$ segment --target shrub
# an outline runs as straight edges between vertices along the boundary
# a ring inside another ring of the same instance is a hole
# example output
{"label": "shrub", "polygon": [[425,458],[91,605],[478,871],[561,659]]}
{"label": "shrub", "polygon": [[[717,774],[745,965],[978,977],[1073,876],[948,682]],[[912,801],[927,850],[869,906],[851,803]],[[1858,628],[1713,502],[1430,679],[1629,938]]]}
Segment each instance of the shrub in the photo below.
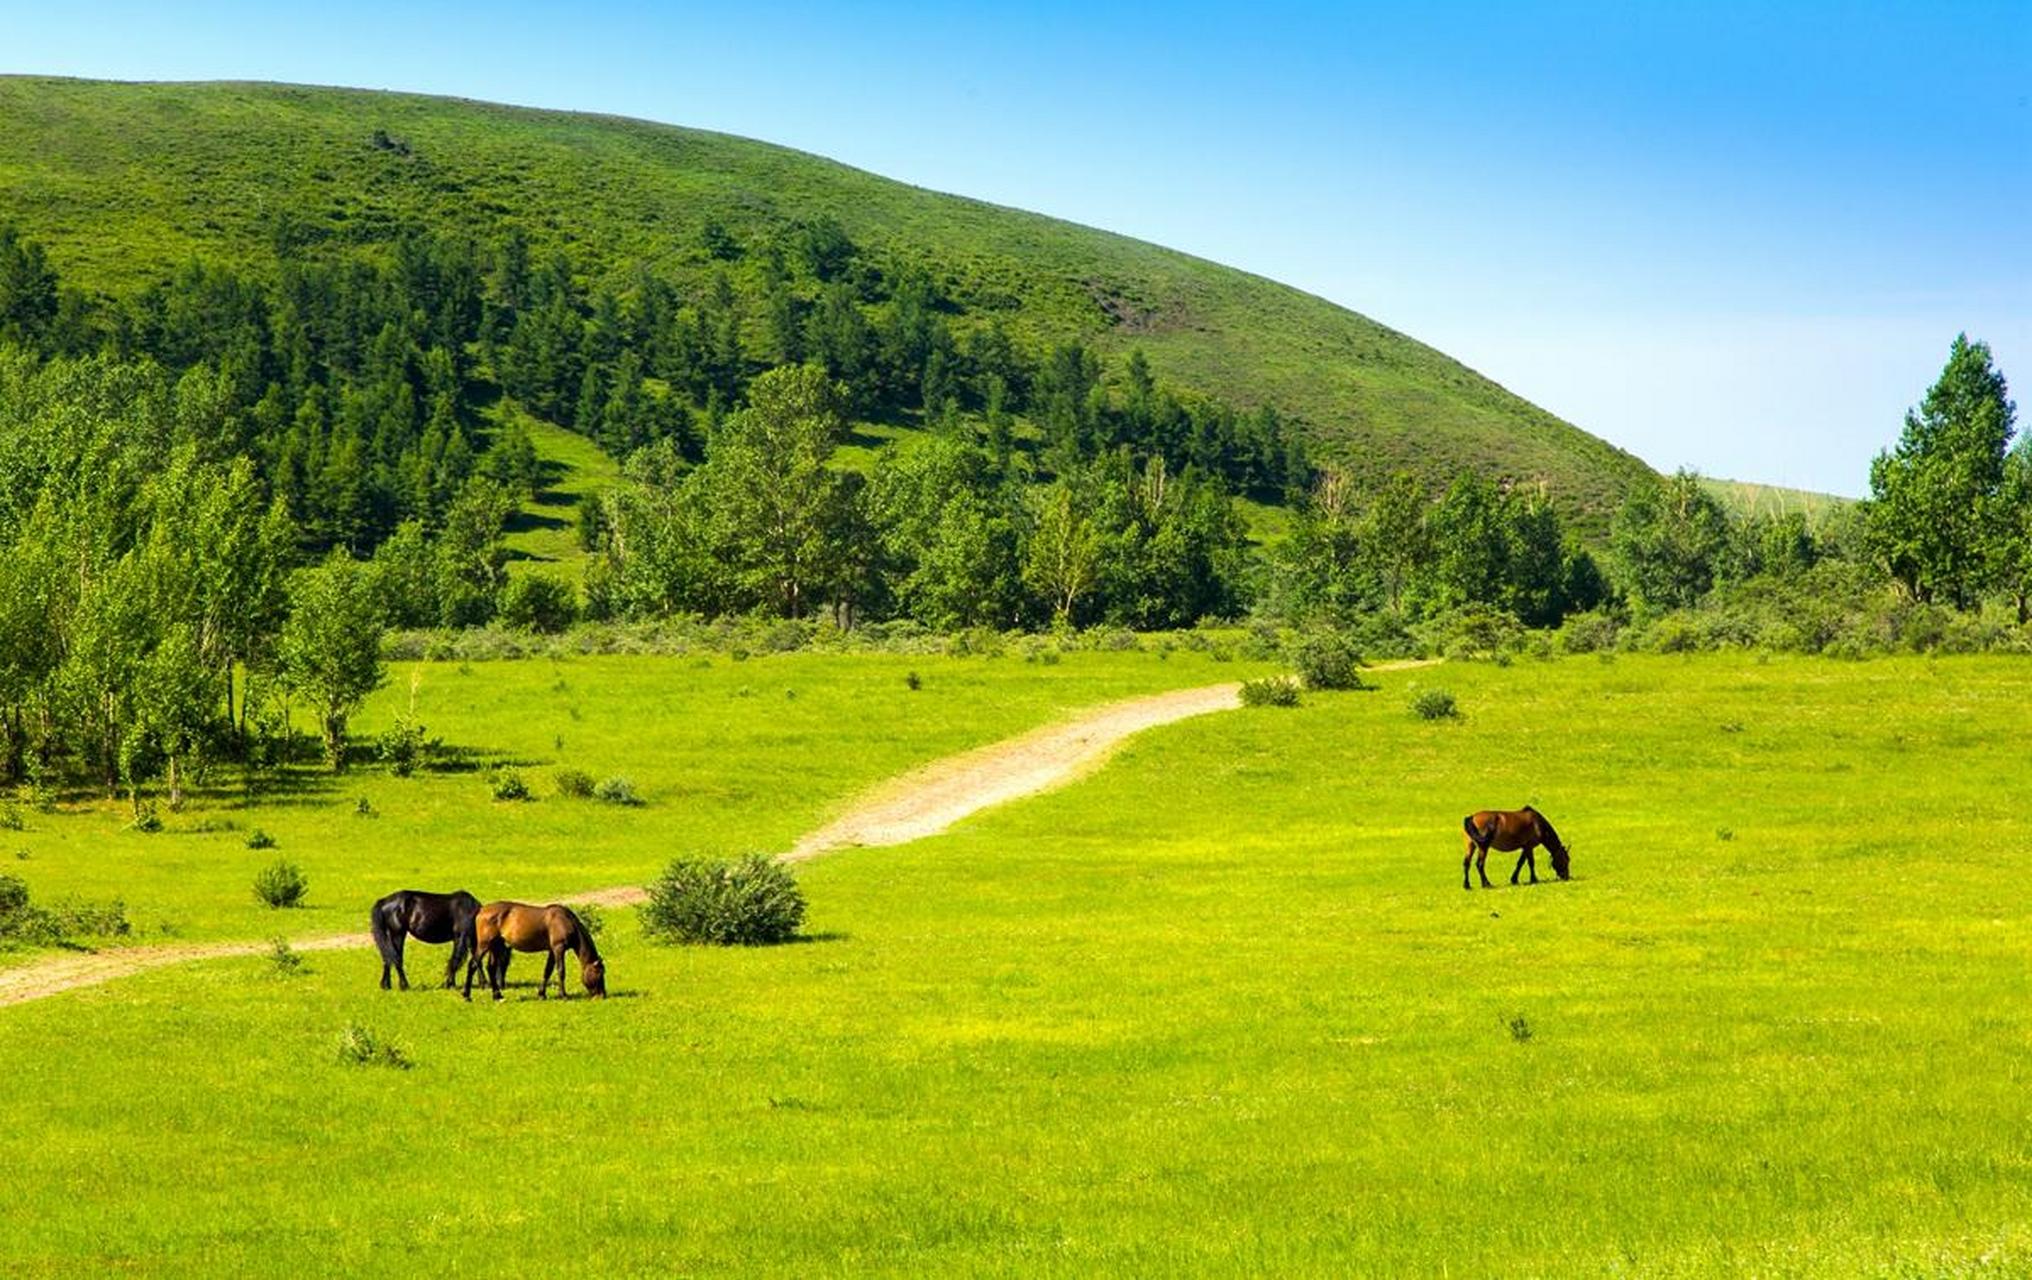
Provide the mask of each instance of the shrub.
{"label": "shrub", "polygon": [[911,670],[905,677],[906,687],[912,691],[919,691],[922,686],[922,679],[917,671]]}
{"label": "shrub", "polygon": [[558,794],[563,797],[584,799],[592,796],[594,789],[593,778],[584,771],[572,768],[563,768],[558,770],[553,777]]}
{"label": "shrub", "polygon": [[628,806],[640,805],[642,801],[637,797],[631,781],[624,776],[613,776],[602,781],[593,789],[593,796],[606,803]]}
{"label": "shrub", "polygon": [[258,873],[252,886],[257,899],[276,909],[298,907],[307,893],[308,882],[301,868],[286,860],[280,859]]}
{"label": "shrub", "polygon": [[373,818],[378,817],[378,813],[373,806],[369,798],[365,796],[361,796],[356,799],[353,811],[356,817]]}
{"label": "shrub", "polygon": [[13,802],[0,803],[0,830],[17,831],[25,831],[26,824],[21,808]]}
{"label": "shrub", "polygon": [[596,941],[605,935],[607,921],[604,909],[597,904],[572,904],[571,909],[587,935]]}
{"label": "shrub", "polygon": [[425,727],[399,715],[393,726],[378,738],[378,754],[383,762],[396,777],[409,777],[426,758],[432,745],[425,738]]}
{"label": "shrub", "polygon": [[1420,718],[1429,721],[1458,718],[1459,712],[1454,696],[1448,690],[1437,688],[1429,688],[1418,693],[1411,701],[1411,711]]}
{"label": "shrub", "polygon": [[263,850],[275,847],[276,841],[262,829],[256,828],[247,836],[246,847],[252,850]]}
{"label": "shrub", "polygon": [[339,1038],[338,1057],[342,1064],[363,1066],[374,1065],[406,1070],[413,1065],[407,1054],[392,1042],[380,1039],[369,1029],[357,1023],[350,1023]]}
{"label": "shrub", "polygon": [[1316,690],[1358,689],[1362,687],[1359,671],[1362,661],[1351,639],[1339,631],[1321,628],[1306,635],[1297,643],[1294,659],[1305,688]]}
{"label": "shrub", "polygon": [[129,825],[129,829],[143,833],[156,833],[162,830],[163,825],[156,807],[153,802],[144,802],[137,806],[134,817]]}
{"label": "shrub", "polygon": [[499,605],[499,616],[506,625],[543,634],[558,634],[569,628],[578,616],[577,594],[570,584],[556,577],[540,572],[511,578],[502,590]]}
{"label": "shrub", "polygon": [[269,956],[274,977],[285,978],[298,976],[303,972],[304,964],[302,955],[293,949],[285,938],[279,936],[273,939]]}
{"label": "shrub", "polygon": [[1271,706],[1292,707],[1300,704],[1300,689],[1297,681],[1287,676],[1271,676],[1246,681],[1241,685],[1240,698],[1244,706]]}
{"label": "shrub", "polygon": [[0,873],[0,943],[48,944],[56,941],[56,930],[48,915],[32,905],[27,884],[18,877]]}
{"label": "shrub", "polygon": [[55,903],[47,913],[57,932],[64,937],[81,936],[99,938],[124,937],[132,933],[132,925],[125,913],[124,903],[117,899],[101,904],[65,898]]}
{"label": "shrub", "polygon": [[490,775],[490,791],[495,801],[525,801],[530,799],[530,792],[525,781],[517,770],[506,768],[498,768]]}
{"label": "shrub", "polygon": [[785,942],[795,937],[805,915],[805,898],[787,866],[765,855],[755,854],[733,861],[682,858],[672,862],[660,878],[647,887],[649,901],[640,910],[644,930],[650,937],[669,942],[722,945],[755,945]]}

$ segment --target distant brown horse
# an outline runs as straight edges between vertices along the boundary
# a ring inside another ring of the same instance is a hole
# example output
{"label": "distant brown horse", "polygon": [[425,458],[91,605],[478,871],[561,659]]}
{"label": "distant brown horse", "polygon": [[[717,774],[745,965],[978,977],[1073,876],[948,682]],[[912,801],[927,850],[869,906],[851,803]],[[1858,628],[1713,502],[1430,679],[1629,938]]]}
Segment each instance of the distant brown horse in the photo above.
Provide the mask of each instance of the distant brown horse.
{"label": "distant brown horse", "polygon": [[500,1000],[511,951],[549,952],[539,997],[546,998],[551,974],[555,971],[561,999],[566,996],[566,951],[575,952],[580,962],[582,982],[591,997],[605,998],[604,966],[589,932],[571,909],[555,903],[544,907],[500,900],[480,908],[474,922],[474,952],[467,969],[464,994],[469,1001],[474,973],[484,956],[487,965],[488,981],[495,999]]}
{"label": "distant brown horse", "polygon": [[1522,850],[1510,883],[1517,884],[1520,872],[1529,866],[1531,883],[1537,883],[1535,849],[1541,844],[1548,847],[1552,868],[1561,880],[1569,879],[1569,850],[1547,819],[1529,806],[1515,811],[1479,811],[1463,819],[1467,845],[1463,866],[1463,888],[1471,890],[1473,886],[1469,878],[1470,865],[1480,876],[1482,888],[1492,887],[1485,870],[1486,857],[1491,848],[1505,852]]}

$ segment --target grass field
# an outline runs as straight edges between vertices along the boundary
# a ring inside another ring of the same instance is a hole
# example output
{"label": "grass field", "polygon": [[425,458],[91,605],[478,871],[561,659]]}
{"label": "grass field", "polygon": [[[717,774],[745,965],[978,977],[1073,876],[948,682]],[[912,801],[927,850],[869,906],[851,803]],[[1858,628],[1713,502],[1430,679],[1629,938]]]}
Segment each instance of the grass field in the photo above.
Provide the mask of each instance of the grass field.
{"label": "grass field", "polygon": [[[1026,729],[1097,701],[1257,674],[1266,667],[1182,650],[1161,661],[1142,653],[1073,652],[1051,665],[1010,658],[786,654],[751,658],[603,656],[517,662],[398,664],[354,724],[356,738],[370,739],[410,706],[429,732],[466,757],[462,769],[397,779],[375,766],[335,776],[318,767],[293,770],[269,791],[249,796],[236,775],[219,777],[157,835],[129,831],[126,802],[83,798],[55,814],[28,813],[26,832],[0,832],[0,867],[27,880],[36,899],[123,897],[136,924],[136,942],[311,934],[365,928],[367,903],[394,888],[462,884],[483,897],[552,897],[645,880],[681,851],[780,851],[854,792],[925,761]],[[279,856],[301,864],[313,884],[306,907],[278,913],[255,901],[253,873]],[[630,808],[556,797],[553,778],[562,767],[630,779],[646,805]],[[529,803],[492,802],[484,766],[518,766],[537,799]],[[250,850],[246,838],[258,828],[277,841],[273,850]],[[23,954],[0,951],[0,964],[23,962]],[[921,673],[921,689],[906,687],[910,671]],[[355,814],[363,798],[376,816]]]}
{"label": "grass field", "polygon": [[[8,1273],[384,1271],[416,1260],[456,1273],[570,1269],[579,1274],[2023,1275],[2032,1266],[2032,903],[2013,836],[2023,798],[2022,664],[2004,658],[1852,664],[1743,656],[1438,667],[1379,676],[1380,692],[1310,696],[1304,707],[1234,711],[1154,731],[1075,788],[988,813],[949,835],[899,849],[850,851],[804,867],[814,941],[762,951],[674,950],[649,945],[617,914],[605,946],[615,1000],[465,1006],[438,991],[384,996],[365,954],[326,954],[294,980],[242,960],[167,972],[0,1012],[0,1269]],[[705,826],[768,846],[852,787],[795,779],[818,767],[867,776],[996,728],[983,721],[883,745],[916,720],[876,724],[897,675],[881,659],[810,659],[791,702],[713,704],[623,751],[659,755],[727,815]],[[1574,881],[1463,894],[1457,878],[1464,811],[1535,802],[1574,844]],[[433,725],[537,757],[553,733],[584,735],[544,664],[474,668],[473,686],[530,691],[512,700],[449,697]],[[506,820],[462,783],[378,784],[388,812],[371,839],[334,847],[312,878],[333,888],[409,878],[393,787],[445,788],[438,822],[490,829],[549,820],[554,800]],[[1196,673],[1152,657],[1073,655],[1057,668],[982,664],[974,711],[1043,710],[1030,676],[1087,679],[1092,693]],[[832,697],[836,712],[808,722],[772,773],[741,743],[707,748],[752,721],[800,715]],[[335,1044],[358,1021],[406,1048],[412,1071],[340,1065]],[[531,828],[510,846],[560,884],[576,852]],[[1424,722],[1406,710],[1412,686],[1445,685],[1464,719]],[[700,839],[661,780],[657,806],[623,818]],[[652,861],[587,854],[600,882]],[[562,676],[589,709],[594,667],[567,663]],[[757,686],[763,662],[698,674]]]}

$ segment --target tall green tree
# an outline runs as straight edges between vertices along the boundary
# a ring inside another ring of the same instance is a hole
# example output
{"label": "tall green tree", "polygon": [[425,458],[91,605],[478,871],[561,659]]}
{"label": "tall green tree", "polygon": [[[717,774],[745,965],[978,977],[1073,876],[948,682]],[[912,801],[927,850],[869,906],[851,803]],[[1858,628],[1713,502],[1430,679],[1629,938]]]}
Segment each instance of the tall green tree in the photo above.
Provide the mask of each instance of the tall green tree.
{"label": "tall green tree", "polygon": [[857,550],[851,540],[858,523],[855,489],[829,462],[846,429],[839,390],[819,366],[783,366],[759,376],[750,387],[748,407],[728,417],[690,483],[709,511],[713,541],[747,599],[787,617],[802,617],[835,599]]}
{"label": "tall green tree", "polygon": [[1648,606],[1667,609],[1692,606],[1713,587],[1720,562],[1730,546],[1730,530],[1727,514],[1694,473],[1682,470],[1661,483],[1642,483],[1634,489],[1619,510],[1612,524],[1611,545],[1623,583],[1630,593]]}
{"label": "tall green tree", "polygon": [[1995,543],[1996,504],[2016,414],[2003,375],[1995,366],[1988,346],[1963,334],[1954,339],[1947,364],[1919,406],[1907,413],[1901,438],[1895,449],[1879,454],[1872,464],[1868,525],[1874,552],[1901,587],[1917,601],[1941,599],[1965,609],[1977,603]]}
{"label": "tall green tree", "polygon": [[341,549],[320,565],[299,572],[290,585],[291,612],[283,627],[278,650],[284,680],[291,693],[308,701],[317,715],[329,765],[336,771],[344,770],[349,717],[386,676],[381,656],[381,606],[375,595],[373,577]]}

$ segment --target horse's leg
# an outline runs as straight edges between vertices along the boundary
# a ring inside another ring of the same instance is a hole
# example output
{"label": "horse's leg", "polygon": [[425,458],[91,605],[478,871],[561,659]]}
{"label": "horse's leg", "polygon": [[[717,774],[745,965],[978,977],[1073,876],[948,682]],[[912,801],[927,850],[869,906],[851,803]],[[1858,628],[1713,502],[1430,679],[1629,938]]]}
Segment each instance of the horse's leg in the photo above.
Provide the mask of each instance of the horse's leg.
{"label": "horse's leg", "polygon": [[1528,845],[1520,854],[1512,875],[1510,883],[1514,886],[1518,883],[1519,877],[1524,868],[1526,861],[1530,856],[1530,848]]}
{"label": "horse's leg", "polygon": [[1530,883],[1535,885],[1538,881],[1535,864],[1535,850],[1537,846],[1533,844],[1525,849],[1524,856],[1530,872]]}
{"label": "horse's leg", "polygon": [[1480,878],[1481,886],[1486,889],[1493,887],[1486,874],[1486,860],[1490,847],[1485,845],[1479,849],[1476,861],[1476,870]]}
{"label": "horse's leg", "polygon": [[1467,841],[1467,845],[1463,861],[1463,889],[1471,891],[1472,887],[1470,876],[1471,868],[1476,849],[1475,843],[1471,838]]}
{"label": "horse's leg", "polygon": [[539,999],[547,999],[547,990],[552,974],[557,967],[557,958],[554,952],[547,953],[545,970],[539,988]]}
{"label": "horse's leg", "polygon": [[461,961],[464,957],[466,943],[464,937],[455,930],[451,948],[451,954],[446,968],[444,985],[446,989],[453,989],[457,984],[457,972]]}
{"label": "horse's leg", "polygon": [[409,989],[403,957],[407,932],[397,932],[392,935],[391,942],[395,971],[401,990],[405,991]]}

